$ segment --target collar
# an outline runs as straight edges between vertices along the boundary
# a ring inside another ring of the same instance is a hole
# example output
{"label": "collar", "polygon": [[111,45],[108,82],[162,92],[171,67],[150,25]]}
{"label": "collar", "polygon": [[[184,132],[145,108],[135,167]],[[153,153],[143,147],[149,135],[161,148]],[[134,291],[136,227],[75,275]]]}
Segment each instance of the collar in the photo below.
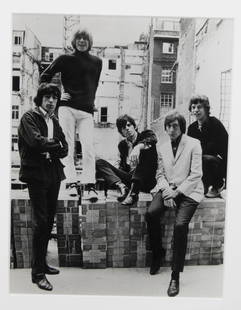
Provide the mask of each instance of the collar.
{"label": "collar", "polygon": [[51,119],[55,118],[55,114],[53,113],[50,115],[40,106],[35,108],[34,109],[33,111],[38,114],[42,116],[44,119],[48,119],[51,118]]}
{"label": "collar", "polygon": [[171,145],[174,146],[178,146],[180,142],[183,135],[182,133],[176,140],[172,141],[171,140]]}

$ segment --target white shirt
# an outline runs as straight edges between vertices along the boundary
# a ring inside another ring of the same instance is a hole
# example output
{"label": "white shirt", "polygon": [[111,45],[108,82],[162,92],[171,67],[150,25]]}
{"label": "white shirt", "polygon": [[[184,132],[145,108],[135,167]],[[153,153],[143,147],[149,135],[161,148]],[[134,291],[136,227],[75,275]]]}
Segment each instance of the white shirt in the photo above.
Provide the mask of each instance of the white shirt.
{"label": "white shirt", "polygon": [[[45,121],[47,125],[47,137],[48,139],[52,139],[53,137],[53,121],[52,119],[46,111],[41,107],[39,107],[40,110],[44,117]],[[50,155],[48,152],[44,153],[45,155],[46,153],[46,158],[50,158]]]}
{"label": "white shirt", "polygon": [[53,137],[53,121],[52,119],[46,111],[41,107],[39,107],[40,110],[44,116],[44,118],[48,128],[48,132],[47,137],[50,139],[54,138]]}

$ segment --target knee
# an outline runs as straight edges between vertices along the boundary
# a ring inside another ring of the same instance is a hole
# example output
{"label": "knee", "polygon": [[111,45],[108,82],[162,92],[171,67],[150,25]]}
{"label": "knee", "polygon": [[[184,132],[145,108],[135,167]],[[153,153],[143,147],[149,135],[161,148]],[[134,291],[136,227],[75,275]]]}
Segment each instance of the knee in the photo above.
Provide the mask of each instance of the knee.
{"label": "knee", "polygon": [[205,165],[216,163],[217,159],[217,157],[212,155],[204,155],[202,156],[203,164],[207,164]]}
{"label": "knee", "polygon": [[156,210],[147,210],[145,214],[145,219],[147,223],[159,222],[160,220],[160,212],[159,212]]}
{"label": "knee", "polygon": [[99,167],[105,166],[106,162],[105,160],[99,158],[99,159],[96,160],[96,166]]}
{"label": "knee", "polygon": [[174,226],[174,231],[179,234],[186,232],[188,229],[188,223],[182,222],[176,222]]}

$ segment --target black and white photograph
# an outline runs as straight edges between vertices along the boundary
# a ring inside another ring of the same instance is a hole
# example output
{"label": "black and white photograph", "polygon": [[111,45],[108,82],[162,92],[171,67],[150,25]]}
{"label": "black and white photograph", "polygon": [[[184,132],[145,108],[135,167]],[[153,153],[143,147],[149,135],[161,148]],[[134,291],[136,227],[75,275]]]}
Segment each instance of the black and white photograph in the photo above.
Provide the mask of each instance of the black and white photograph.
{"label": "black and white photograph", "polygon": [[233,206],[229,204],[232,156],[230,149],[232,134],[233,95],[235,34],[235,20],[232,16],[188,15],[163,15],[161,9],[154,14],[86,14],[81,11],[41,13],[33,12],[11,12],[10,39],[10,131],[10,154],[8,246],[9,293],[15,296],[76,296],[148,297],[164,299],[166,303],[176,300],[208,299],[221,300],[225,295],[224,288],[227,284],[226,257],[229,212]]}

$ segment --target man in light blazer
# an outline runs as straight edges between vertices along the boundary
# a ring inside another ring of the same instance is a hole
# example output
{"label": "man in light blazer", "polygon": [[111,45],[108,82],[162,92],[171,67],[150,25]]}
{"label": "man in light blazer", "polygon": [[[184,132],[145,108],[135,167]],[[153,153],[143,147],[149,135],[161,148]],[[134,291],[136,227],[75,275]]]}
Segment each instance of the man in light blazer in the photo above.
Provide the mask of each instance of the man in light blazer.
{"label": "man in light blazer", "polygon": [[202,180],[202,152],[200,143],[198,140],[185,135],[186,125],[185,118],[178,112],[173,110],[167,114],[164,122],[164,126],[167,134],[169,135],[170,139],[160,147],[158,162],[157,177],[157,184],[155,188],[156,193],[147,211],[146,216],[147,225],[152,253],[152,259],[151,263],[150,274],[156,274],[159,270],[163,253],[161,238],[161,230],[160,219],[164,214],[165,209],[168,207],[174,208],[176,216],[174,225],[173,246],[172,269],[171,280],[167,292],[169,296],[176,296],[179,292],[179,273],[183,271],[187,245],[188,225],[198,205],[202,199],[204,192]]}

